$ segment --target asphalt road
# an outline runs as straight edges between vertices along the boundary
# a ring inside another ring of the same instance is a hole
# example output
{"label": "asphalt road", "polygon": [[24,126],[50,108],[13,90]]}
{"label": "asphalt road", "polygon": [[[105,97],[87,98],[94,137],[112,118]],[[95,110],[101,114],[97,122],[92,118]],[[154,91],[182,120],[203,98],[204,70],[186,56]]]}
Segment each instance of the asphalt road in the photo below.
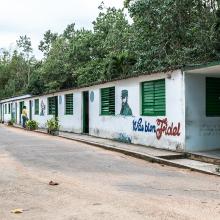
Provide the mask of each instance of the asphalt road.
{"label": "asphalt road", "polygon": [[[53,220],[94,219],[160,219],[196,219],[215,220],[220,219],[220,178],[185,170],[150,163],[123,155],[119,153],[107,151],[96,147],[64,139],[7,127],[0,125],[0,220],[20,219],[25,220]],[[21,208],[25,210],[22,214],[14,214],[9,212],[16,208]],[[51,186],[47,184],[51,180],[58,182],[59,186]]]}

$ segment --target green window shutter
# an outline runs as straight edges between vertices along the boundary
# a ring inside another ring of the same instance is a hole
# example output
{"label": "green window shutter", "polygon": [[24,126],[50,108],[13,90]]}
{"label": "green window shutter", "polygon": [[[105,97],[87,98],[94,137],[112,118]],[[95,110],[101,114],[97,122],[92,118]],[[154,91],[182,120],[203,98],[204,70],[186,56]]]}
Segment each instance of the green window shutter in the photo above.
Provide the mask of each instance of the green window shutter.
{"label": "green window shutter", "polygon": [[39,99],[35,99],[35,115],[39,115]]}
{"label": "green window shutter", "polygon": [[161,79],[163,80],[159,80],[144,82],[142,84],[142,115],[145,116],[165,116],[166,112],[166,106],[165,87],[165,79]]}
{"label": "green window shutter", "polygon": [[68,115],[73,115],[73,94],[66,94],[65,97],[65,114]]}
{"label": "green window shutter", "polygon": [[55,97],[49,97],[48,100],[48,115],[55,115],[56,111],[56,107],[55,102],[56,102]]}
{"label": "green window shutter", "polygon": [[115,87],[108,87],[110,88],[105,88],[101,89],[101,115],[115,115]]}
{"label": "green window shutter", "polygon": [[206,116],[214,117],[216,116],[220,116],[220,78],[206,78]]}

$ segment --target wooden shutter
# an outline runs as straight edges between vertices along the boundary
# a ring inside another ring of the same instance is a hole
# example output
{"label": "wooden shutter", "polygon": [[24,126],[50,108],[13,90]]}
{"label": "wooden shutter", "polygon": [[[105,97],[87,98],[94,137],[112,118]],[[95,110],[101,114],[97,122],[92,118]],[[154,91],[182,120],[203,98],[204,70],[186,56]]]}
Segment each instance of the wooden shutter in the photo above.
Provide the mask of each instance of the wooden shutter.
{"label": "wooden shutter", "polygon": [[56,106],[55,101],[56,103],[55,97],[49,97],[48,100],[48,115],[55,115],[56,111]]}
{"label": "wooden shutter", "polygon": [[35,115],[39,115],[39,99],[35,99]]}
{"label": "wooden shutter", "polygon": [[66,94],[65,97],[65,114],[68,115],[73,115],[73,94]]}
{"label": "wooden shutter", "polygon": [[220,116],[220,78],[206,78],[206,116],[212,116],[210,117]]}
{"label": "wooden shutter", "polygon": [[147,116],[165,116],[166,108],[165,88],[165,79],[161,79],[163,80],[159,80],[144,82],[142,84],[142,115]]}
{"label": "wooden shutter", "polygon": [[115,87],[108,87],[110,88],[105,88],[101,89],[101,115],[115,115]]}

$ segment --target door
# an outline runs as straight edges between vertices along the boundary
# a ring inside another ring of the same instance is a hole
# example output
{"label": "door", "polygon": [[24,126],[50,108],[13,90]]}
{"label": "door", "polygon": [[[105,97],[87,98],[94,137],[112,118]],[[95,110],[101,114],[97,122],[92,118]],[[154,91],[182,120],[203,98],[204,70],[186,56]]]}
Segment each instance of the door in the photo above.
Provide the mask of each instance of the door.
{"label": "door", "polygon": [[48,115],[55,115],[53,116],[57,118],[58,116],[58,97],[56,96],[52,97],[49,97],[48,100]]}
{"label": "door", "polygon": [[10,105],[11,105],[10,109],[11,107],[11,118],[14,123],[15,123],[15,108],[14,107],[15,103],[11,103]]}
{"label": "door", "polygon": [[29,120],[32,120],[32,100],[29,100]]}
{"label": "door", "polygon": [[84,91],[83,94],[83,133],[89,134],[89,93],[88,91]]}
{"label": "door", "polygon": [[17,125],[17,101],[15,104],[15,122]]}
{"label": "door", "polygon": [[21,125],[21,118],[22,110],[24,106],[24,102],[22,101],[23,102],[19,102],[19,122]]}

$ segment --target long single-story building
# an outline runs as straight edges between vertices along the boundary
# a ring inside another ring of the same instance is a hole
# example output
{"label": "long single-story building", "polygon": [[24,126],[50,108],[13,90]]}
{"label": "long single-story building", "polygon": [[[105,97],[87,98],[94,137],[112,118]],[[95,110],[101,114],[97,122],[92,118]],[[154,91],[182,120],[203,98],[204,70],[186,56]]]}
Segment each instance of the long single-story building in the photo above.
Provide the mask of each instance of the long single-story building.
{"label": "long single-story building", "polygon": [[106,138],[131,143],[185,152],[205,151],[209,150],[220,149],[220,63],[213,63],[208,65],[191,67],[168,71],[143,75],[101,83],[87,87],[70,89],[37,96],[28,95],[6,99],[0,101],[0,119],[5,122],[13,119],[17,124],[21,124],[21,114],[22,108],[25,104],[29,113],[29,118],[38,122],[40,127],[44,128],[47,120],[54,116],[58,117],[61,126],[59,130],[77,133],[83,133],[98,137]]}

